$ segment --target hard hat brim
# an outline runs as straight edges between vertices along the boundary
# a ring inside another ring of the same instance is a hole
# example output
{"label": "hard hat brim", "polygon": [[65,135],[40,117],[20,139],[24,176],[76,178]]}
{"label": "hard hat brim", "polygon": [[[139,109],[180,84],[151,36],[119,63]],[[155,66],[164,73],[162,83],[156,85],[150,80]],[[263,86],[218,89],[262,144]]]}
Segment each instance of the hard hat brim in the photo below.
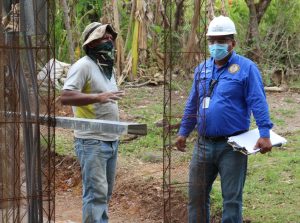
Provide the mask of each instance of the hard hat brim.
{"label": "hard hat brim", "polygon": [[231,35],[238,34],[235,32],[209,32],[205,35],[208,36],[222,36]]}

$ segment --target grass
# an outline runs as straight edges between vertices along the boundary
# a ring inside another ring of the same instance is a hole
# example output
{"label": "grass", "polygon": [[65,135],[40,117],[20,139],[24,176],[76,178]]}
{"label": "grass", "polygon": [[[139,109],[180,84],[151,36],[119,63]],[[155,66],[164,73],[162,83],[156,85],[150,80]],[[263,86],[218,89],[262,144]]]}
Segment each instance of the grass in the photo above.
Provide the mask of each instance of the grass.
{"label": "grass", "polygon": [[[273,148],[272,152],[264,155],[260,154],[249,156],[248,172],[244,192],[244,204],[243,211],[245,219],[250,219],[251,223],[257,222],[266,223],[299,222],[300,216],[299,208],[300,204],[299,196],[300,198],[300,152],[298,148],[300,148],[300,130],[287,137],[288,143],[284,149]],[[220,213],[222,202],[220,184],[219,180],[217,180],[212,191],[212,213]]]}
{"label": "grass", "polygon": [[[162,103],[157,104],[157,101],[162,102],[162,88],[146,89],[148,88],[139,88],[137,94],[131,93],[136,91],[136,89],[131,89],[125,90],[129,96],[120,101],[120,105],[124,110],[125,114],[129,114],[134,117],[135,117],[134,122],[143,123],[147,123],[148,133],[146,136],[139,137],[137,140],[132,141],[129,143],[121,143],[119,149],[120,154],[124,156],[136,156],[146,160],[148,159],[147,157],[151,151],[162,151],[162,127],[157,127],[156,123],[162,120],[163,114]],[[153,91],[151,90],[158,91],[152,94],[148,91]],[[132,95],[137,95],[133,97],[131,97]]]}
{"label": "grass", "polygon": [[277,115],[272,111],[270,115],[270,117],[273,123],[277,125],[278,126],[284,126],[286,125],[286,121],[285,123],[284,119],[278,117],[278,115]]}
{"label": "grass", "polygon": [[[69,135],[61,135],[56,133],[55,136],[55,152],[60,155],[75,155],[74,150],[73,138],[73,134]],[[49,143],[47,142],[47,138],[41,137],[40,138],[40,142],[42,147],[47,147]]]}
{"label": "grass", "polygon": [[291,104],[296,103],[296,101],[294,99],[290,98],[286,98],[285,97],[284,102]]}
{"label": "grass", "polygon": [[287,117],[289,118],[293,118],[297,111],[294,109],[279,109],[276,111],[279,115],[279,116],[284,118]]}
{"label": "grass", "polygon": [[56,144],[55,151],[60,155],[75,155],[74,150],[74,145],[73,140],[74,142],[73,135],[70,137],[63,135],[56,134],[55,137],[55,146]]}
{"label": "grass", "polygon": [[[300,216],[299,208],[300,204],[300,165],[300,132],[299,130],[287,136],[288,144],[282,149],[274,148],[272,152],[264,155],[260,154],[249,156],[249,161],[247,178],[244,190],[244,205],[243,210],[245,219],[250,219],[252,223],[259,222],[263,223],[299,222]],[[162,136],[163,132],[162,127],[158,127],[156,123],[163,120],[163,92],[162,87],[155,87],[153,88],[125,89],[127,97],[119,101],[119,107],[123,110],[125,114],[129,114],[133,122],[146,123],[148,127],[148,135],[140,137],[127,143],[124,142],[120,144],[119,152],[120,156],[137,158],[145,162],[153,163],[162,162],[162,147],[163,143]],[[280,126],[286,125],[285,119],[292,119],[299,107],[294,99],[286,97],[285,102],[291,106],[271,111],[271,118],[275,125]],[[211,194],[212,214],[220,215],[222,208],[222,200],[219,177],[217,178]],[[73,137],[68,142],[66,137],[56,134],[56,151],[59,153],[70,153],[73,149]],[[189,149],[187,153],[173,153],[173,158],[177,155],[175,165],[181,162],[187,164],[190,160],[193,143],[188,141]],[[179,103],[172,105],[172,113],[180,114],[185,103],[183,98]],[[186,88],[177,83],[172,86],[176,91]],[[172,142],[175,142],[176,132],[172,133]],[[173,182],[181,182],[180,179],[172,178]],[[182,188],[182,193],[186,195],[186,188]],[[180,99],[181,91],[176,97]],[[173,119],[174,122],[178,121]]]}
{"label": "grass", "polygon": [[300,79],[297,80],[291,83],[289,87],[293,88],[297,88],[300,89]]}
{"label": "grass", "polygon": [[284,105],[283,108],[272,109],[270,114],[272,122],[276,125],[279,126],[286,126],[286,120],[290,120],[293,118],[294,118],[300,107],[294,99],[289,98],[285,98],[284,101],[288,105]]}

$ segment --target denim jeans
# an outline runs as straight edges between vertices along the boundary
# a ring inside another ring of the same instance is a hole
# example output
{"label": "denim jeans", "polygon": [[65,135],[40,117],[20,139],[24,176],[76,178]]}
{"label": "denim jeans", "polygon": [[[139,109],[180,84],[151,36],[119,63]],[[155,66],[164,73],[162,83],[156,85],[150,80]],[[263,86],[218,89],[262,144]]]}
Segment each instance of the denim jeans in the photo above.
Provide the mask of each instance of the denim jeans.
{"label": "denim jeans", "polygon": [[108,203],[112,194],[113,187],[115,178],[117,158],[118,141],[113,141],[113,142],[90,139],[83,139],[75,138],[75,151],[81,167],[82,180],[83,184],[83,194],[82,223],[104,223],[108,222]]}
{"label": "denim jeans", "polygon": [[220,174],[223,203],[222,223],[242,223],[242,196],[244,183],[245,183],[247,167],[247,156],[233,150],[231,146],[227,144],[226,140],[215,142],[208,140],[200,139],[198,143],[196,143],[190,165],[189,182],[189,201],[188,205],[189,219],[189,223],[210,223],[210,194],[214,180],[216,179],[218,173]]}

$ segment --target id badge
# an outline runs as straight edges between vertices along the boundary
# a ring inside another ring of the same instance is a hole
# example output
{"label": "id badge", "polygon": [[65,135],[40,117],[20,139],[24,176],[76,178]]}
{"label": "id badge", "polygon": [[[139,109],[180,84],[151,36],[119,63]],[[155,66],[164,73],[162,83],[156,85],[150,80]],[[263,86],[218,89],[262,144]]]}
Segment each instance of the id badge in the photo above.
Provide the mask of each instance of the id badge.
{"label": "id badge", "polygon": [[206,109],[209,107],[210,99],[210,97],[205,97],[203,100],[203,108]]}

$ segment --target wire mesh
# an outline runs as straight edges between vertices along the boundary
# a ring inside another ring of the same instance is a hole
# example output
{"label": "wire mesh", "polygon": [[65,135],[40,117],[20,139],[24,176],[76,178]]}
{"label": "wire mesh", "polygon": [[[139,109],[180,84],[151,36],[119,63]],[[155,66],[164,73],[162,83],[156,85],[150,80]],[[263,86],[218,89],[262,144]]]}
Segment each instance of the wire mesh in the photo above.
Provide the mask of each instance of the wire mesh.
{"label": "wire mesh", "polygon": [[[0,98],[0,161],[0,221],[4,223],[11,223],[28,222],[32,223],[45,222],[52,222],[54,218],[54,175],[55,164],[54,153],[54,128],[50,122],[42,128],[39,122],[39,115],[47,117],[55,117],[55,89],[50,77],[50,67],[48,67],[46,78],[40,81],[37,80],[37,74],[51,58],[54,58],[54,2],[46,0],[33,0],[27,1],[5,0],[0,2],[0,10],[2,23],[0,27]],[[47,86],[46,92],[39,89],[42,84]]]}
{"label": "wire mesh", "polygon": [[[164,122],[163,139],[163,182],[164,204],[164,222],[187,222],[187,206],[189,181],[188,177],[189,173],[189,164],[193,150],[193,144],[198,142],[199,137],[197,133],[192,133],[188,139],[188,148],[186,153],[178,152],[174,144],[177,136],[177,132],[183,114],[184,106],[188,97],[192,84],[192,80],[194,73],[194,68],[207,57],[207,47],[205,39],[207,21],[206,0],[184,1],[164,0],[164,10],[169,22],[165,22],[164,33],[165,58],[164,65],[164,103],[163,118]],[[194,11],[190,19],[186,17],[184,21],[180,21],[178,9],[176,11],[174,5],[179,6],[182,4],[182,10]],[[183,41],[189,43],[180,51],[178,50]],[[184,23],[179,26],[176,25],[185,21],[192,21],[192,23]],[[203,117],[196,117],[203,120]],[[201,185],[201,180],[197,181]],[[200,88],[205,86],[198,86]]]}

